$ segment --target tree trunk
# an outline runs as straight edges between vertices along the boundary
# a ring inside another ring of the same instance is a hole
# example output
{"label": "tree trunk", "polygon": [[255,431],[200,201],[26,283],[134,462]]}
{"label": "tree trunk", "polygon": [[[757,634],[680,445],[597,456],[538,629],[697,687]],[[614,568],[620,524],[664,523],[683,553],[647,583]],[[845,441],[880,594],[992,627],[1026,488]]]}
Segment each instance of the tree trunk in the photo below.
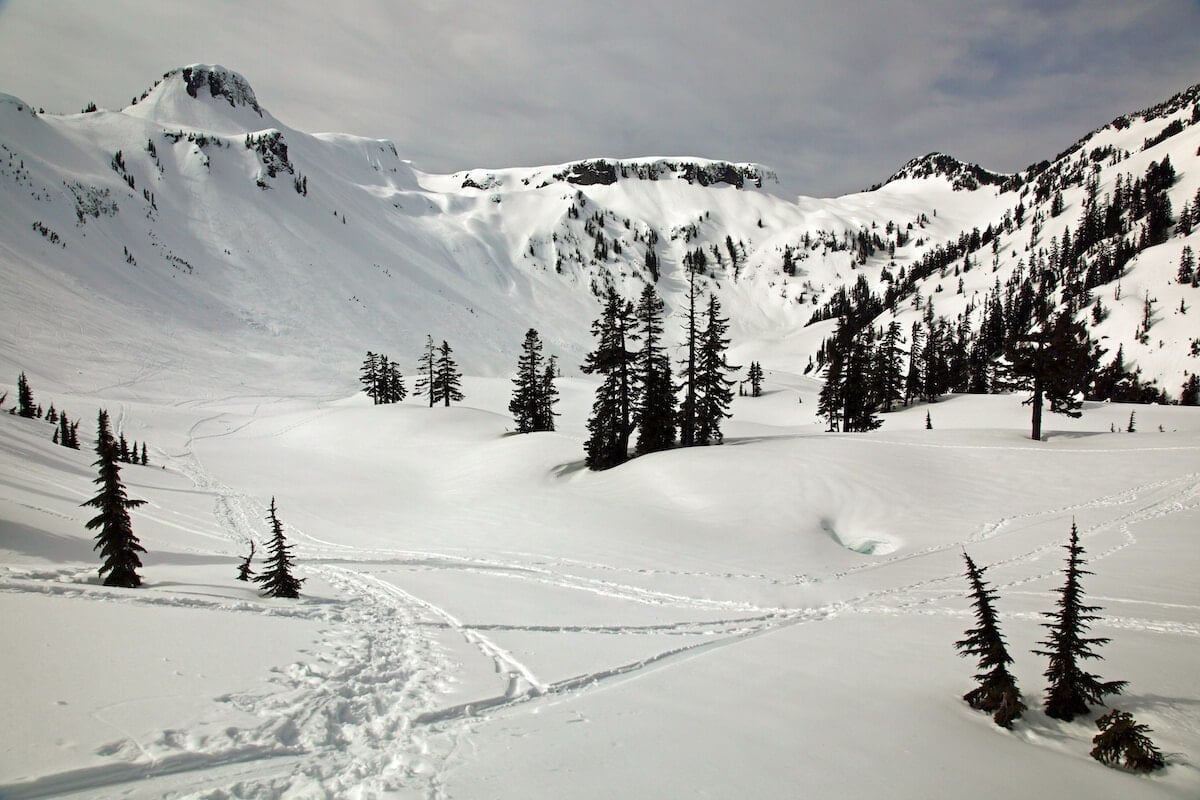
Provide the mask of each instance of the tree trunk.
{"label": "tree trunk", "polygon": [[1037,441],[1041,440],[1042,419],[1043,405],[1043,393],[1040,380],[1035,380],[1034,393],[1032,404],[1032,426],[1031,439]]}

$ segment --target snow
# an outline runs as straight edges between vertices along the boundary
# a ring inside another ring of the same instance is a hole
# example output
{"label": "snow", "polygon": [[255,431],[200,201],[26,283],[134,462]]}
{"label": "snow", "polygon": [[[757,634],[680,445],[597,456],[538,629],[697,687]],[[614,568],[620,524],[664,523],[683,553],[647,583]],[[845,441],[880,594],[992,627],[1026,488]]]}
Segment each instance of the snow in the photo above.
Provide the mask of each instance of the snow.
{"label": "snow", "polygon": [[[37,400],[81,419],[82,452],[53,446],[49,424],[0,413],[0,606],[8,635],[0,666],[10,688],[0,700],[0,797],[256,798],[489,797],[1059,797],[1195,798],[1200,792],[1200,689],[1194,677],[1200,658],[1200,416],[1194,408],[1087,403],[1079,420],[1046,415],[1046,442],[1030,442],[1023,395],[957,396],[893,412],[872,434],[829,434],[815,418],[818,381],[799,373],[830,325],[805,326],[816,294],[853,279],[848,253],[812,251],[794,280],[778,274],[780,251],[809,231],[841,232],[938,209],[921,235],[940,241],[1016,202],[989,189],[954,193],[943,179],[894,181],[878,191],[822,201],[671,180],[525,187],[521,178],[555,169],[495,171],[509,188],[463,191],[404,162],[389,143],[339,134],[308,135],[216,97],[194,101],[168,80],[130,110],[55,118],[1,102],[0,375],[26,372]],[[577,372],[596,310],[592,281],[639,287],[631,229],[650,224],[662,234],[663,289],[676,309],[684,251],[744,237],[748,252],[743,279],[713,279],[734,322],[734,362],[762,361],[767,373],[763,397],[737,397],[723,446],[655,453],[601,474],[584,470],[582,444],[596,380]],[[1090,669],[1131,686],[1114,704],[1149,725],[1170,766],[1161,774],[1135,778],[1090,760],[1091,718],[1062,724],[1040,713],[1042,612],[1052,608],[1072,519],[1088,552],[1087,598],[1103,608],[1093,633],[1112,638]],[[94,493],[93,419],[102,406],[128,438],[149,443],[151,465],[122,468],[145,553],[142,589],[103,588],[82,503]],[[975,668],[952,648],[971,623],[961,553],[986,566],[1029,713],[1008,733],[963,704]],[[410,371],[427,334],[450,341],[466,372],[464,404],[372,406],[354,387],[364,351],[384,352]],[[517,436],[506,410],[519,341],[532,324],[562,361],[558,432]],[[234,576],[251,540],[263,547],[273,497],[305,581],[299,601],[264,599]],[[592,246],[566,210],[582,193],[610,235],[627,237],[624,262],[554,267],[551,244]],[[241,136],[276,127],[310,195],[297,195],[286,172],[260,190],[258,157]],[[120,211],[78,221],[67,179],[108,193]],[[1131,272],[1127,297],[1178,257],[1176,238]],[[163,138],[189,121],[223,133],[227,146]],[[132,191],[108,163],[119,148],[138,187]],[[1163,333],[1186,338],[1187,320],[1162,320]],[[35,219],[62,235],[64,248],[30,228]],[[1162,145],[1195,145],[1195,125]],[[983,268],[968,275],[984,291],[996,277]],[[1131,329],[1137,320],[1116,306],[1110,319]],[[1179,165],[1182,191],[1195,191],[1195,175]],[[1161,120],[1127,130],[1139,143]]]}
{"label": "snow", "polygon": [[[1192,409],[1137,406],[1139,433],[1109,433],[1109,423],[1127,422],[1130,406],[1089,406],[1080,420],[1050,417],[1048,442],[1029,442],[1019,396],[959,397],[894,413],[873,434],[828,435],[802,415],[786,386],[809,389],[806,379],[773,374],[763,398],[738,398],[725,446],[660,453],[598,475],[579,469],[588,396],[583,378],[568,382],[559,433],[513,436],[501,404],[504,381],[467,377],[467,404],[450,409],[283,396],[208,400],[188,409],[138,402],[136,413],[158,466],[124,468],[130,495],[151,501],[133,517],[147,551],[142,590],[100,588],[80,503],[89,496],[92,454],[52,446],[47,423],[0,415],[1,594],[11,638],[3,669],[23,690],[6,696],[5,718],[22,720],[0,737],[3,797],[88,796],[117,790],[129,797],[420,796],[756,795],[954,797],[968,784],[980,798],[1011,793],[1165,798],[1194,796],[1200,777],[1189,756],[1200,745],[1193,666],[1200,655],[1200,550],[1192,540],[1200,517],[1200,419]],[[1040,713],[1039,611],[1050,609],[1072,518],[1089,553],[1088,597],[1104,608],[1094,633],[1112,637],[1095,671],[1132,684],[1114,704],[1150,725],[1172,764],[1161,776],[1133,779],[1089,760],[1090,721],[1062,725]],[[1021,686],[1032,709],[1010,734],[961,703],[974,665],[956,658],[951,644],[970,623],[960,553],[964,547],[989,570]],[[274,495],[306,581],[300,601],[263,600],[233,577],[249,536],[265,541],[265,508]]]}

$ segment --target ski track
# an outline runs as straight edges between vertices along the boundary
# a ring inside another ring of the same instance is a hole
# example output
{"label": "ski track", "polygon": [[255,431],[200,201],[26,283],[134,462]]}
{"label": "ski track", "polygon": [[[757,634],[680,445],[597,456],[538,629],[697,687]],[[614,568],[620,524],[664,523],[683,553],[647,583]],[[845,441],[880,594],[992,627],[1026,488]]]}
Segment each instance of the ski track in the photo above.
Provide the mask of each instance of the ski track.
{"label": "ski track", "polygon": [[[230,695],[217,699],[262,720],[253,729],[228,729],[196,743],[167,730],[153,742],[139,742],[126,734],[100,752],[124,759],[113,764],[62,773],[0,788],[4,798],[51,797],[121,787],[139,797],[160,787],[174,795],[214,800],[230,797],[275,798],[294,792],[318,791],[327,796],[363,796],[414,790],[429,798],[445,798],[444,769],[459,752],[472,722],[529,703],[567,697],[790,626],[830,620],[842,613],[964,615],[957,569],[814,608],[764,608],[750,603],[680,595],[577,574],[571,570],[775,584],[841,581],[997,539],[1074,512],[1120,510],[1117,514],[1080,530],[1081,538],[1108,544],[1088,559],[1093,564],[1137,544],[1134,527],[1164,516],[1200,508],[1200,472],[1185,476],[1138,485],[1088,501],[1006,517],[982,525],[960,541],[878,559],[823,576],[796,576],[790,583],[764,574],[635,568],[524,552],[501,553],[501,560],[427,551],[353,547],[323,540],[288,525],[310,574],[324,579],[343,599],[333,603],[304,602],[286,606],[254,601],[231,602],[183,595],[128,594],[81,582],[92,569],[7,567],[0,577],[0,591],[41,593],[100,601],[187,607],[303,618],[323,622],[323,637],[312,660],[272,670],[273,691]],[[639,625],[571,625],[467,624],[442,608],[369,573],[375,568],[393,564],[507,577],[646,605],[737,613],[720,619]],[[489,635],[510,632],[675,635],[686,639],[681,645],[622,664],[553,681],[542,679]],[[184,453],[167,456],[169,465],[214,499],[213,513],[219,533],[207,533],[154,517],[161,523],[213,538],[241,552],[256,533],[248,508],[259,504],[210,476],[194,453],[195,440],[236,434],[251,424],[200,436],[199,428],[224,416],[219,413],[193,424]],[[464,638],[508,680],[504,693],[439,708],[438,700],[449,688],[456,666],[429,633],[450,631]],[[1098,624],[1168,635],[1200,637],[1200,624],[1107,615]],[[991,563],[988,567],[1029,568],[1062,546],[1064,536]],[[1058,575],[1054,569],[1029,571],[996,587],[1005,591]],[[1106,597],[1110,600],[1170,608],[1174,605]],[[1041,620],[1040,614],[1024,613],[1013,617]]]}

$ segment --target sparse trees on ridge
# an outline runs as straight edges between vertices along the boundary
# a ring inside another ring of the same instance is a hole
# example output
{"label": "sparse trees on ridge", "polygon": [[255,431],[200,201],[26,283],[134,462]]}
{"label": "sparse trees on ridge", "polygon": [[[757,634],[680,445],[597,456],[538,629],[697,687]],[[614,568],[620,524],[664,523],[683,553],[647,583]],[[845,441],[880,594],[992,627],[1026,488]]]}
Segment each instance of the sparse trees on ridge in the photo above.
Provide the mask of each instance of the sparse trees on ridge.
{"label": "sparse trees on ridge", "polygon": [[397,363],[391,360],[385,355],[368,351],[360,370],[360,383],[364,386],[364,391],[376,405],[402,402],[407,395],[407,388],[402,374]]}
{"label": "sparse trees on ridge", "polygon": [[427,396],[431,408],[439,402],[447,406],[454,402],[461,401],[464,396],[460,389],[461,374],[452,356],[452,349],[444,339],[440,347],[435,346],[432,336],[428,335],[424,351],[419,361],[417,381],[415,387],[415,394]]}

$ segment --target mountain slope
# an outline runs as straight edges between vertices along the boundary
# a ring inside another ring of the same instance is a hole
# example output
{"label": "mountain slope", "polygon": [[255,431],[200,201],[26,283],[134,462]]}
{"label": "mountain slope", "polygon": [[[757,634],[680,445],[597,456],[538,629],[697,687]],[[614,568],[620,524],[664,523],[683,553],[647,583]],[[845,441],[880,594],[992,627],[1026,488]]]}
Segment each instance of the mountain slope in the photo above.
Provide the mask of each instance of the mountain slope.
{"label": "mountain slope", "polygon": [[[411,361],[427,334],[451,342],[468,373],[506,374],[524,329],[533,325],[568,366],[590,347],[588,323],[596,315],[596,297],[610,284],[631,297],[645,281],[657,279],[670,311],[677,310],[684,282],[684,258],[696,258],[733,318],[734,356],[799,370],[811,362],[831,324],[806,324],[838,311],[838,293],[859,282],[891,310],[871,312],[875,324],[942,316],[965,330],[979,331],[988,292],[1023,277],[1074,226],[1087,196],[1108,196],[1125,177],[1140,178],[1150,164],[1170,156],[1178,177],[1167,191],[1177,220],[1199,186],[1195,89],[1094,132],[1056,159],[1006,177],[937,153],[915,160],[874,191],[830,199],[781,199],[768,191],[774,176],[759,166],[692,158],[592,159],[556,166],[428,175],[404,161],[393,143],[341,134],[309,134],[289,128],[266,111],[243,76],[219,66],[194,65],[169,72],[127,109],[66,116],[39,114],[15,97],[0,102],[0,226],[4,313],[22,332],[3,356],[10,370],[37,364],[42,381],[93,380],[104,355],[87,342],[124,337],[143,342],[160,330],[203,331],[210,340],[203,353],[171,351],[170,339],[135,369],[173,369],[195,376],[198,386],[218,375],[240,375],[248,357],[265,382],[287,379],[316,392],[353,385],[352,367],[367,348]],[[1196,248],[1195,236],[1172,233],[1122,265],[1120,300],[1112,280],[1093,288],[1110,312],[1093,335],[1171,393],[1197,365],[1186,307],[1195,294],[1172,281],[1184,245]],[[316,348],[347,365],[340,375],[305,361]],[[1154,302],[1154,330],[1149,336],[1136,325],[1147,296]],[[1140,218],[1129,217],[1125,235],[1136,239]],[[1027,219],[1012,225],[1019,204]],[[72,319],[71,333],[54,320]]]}

